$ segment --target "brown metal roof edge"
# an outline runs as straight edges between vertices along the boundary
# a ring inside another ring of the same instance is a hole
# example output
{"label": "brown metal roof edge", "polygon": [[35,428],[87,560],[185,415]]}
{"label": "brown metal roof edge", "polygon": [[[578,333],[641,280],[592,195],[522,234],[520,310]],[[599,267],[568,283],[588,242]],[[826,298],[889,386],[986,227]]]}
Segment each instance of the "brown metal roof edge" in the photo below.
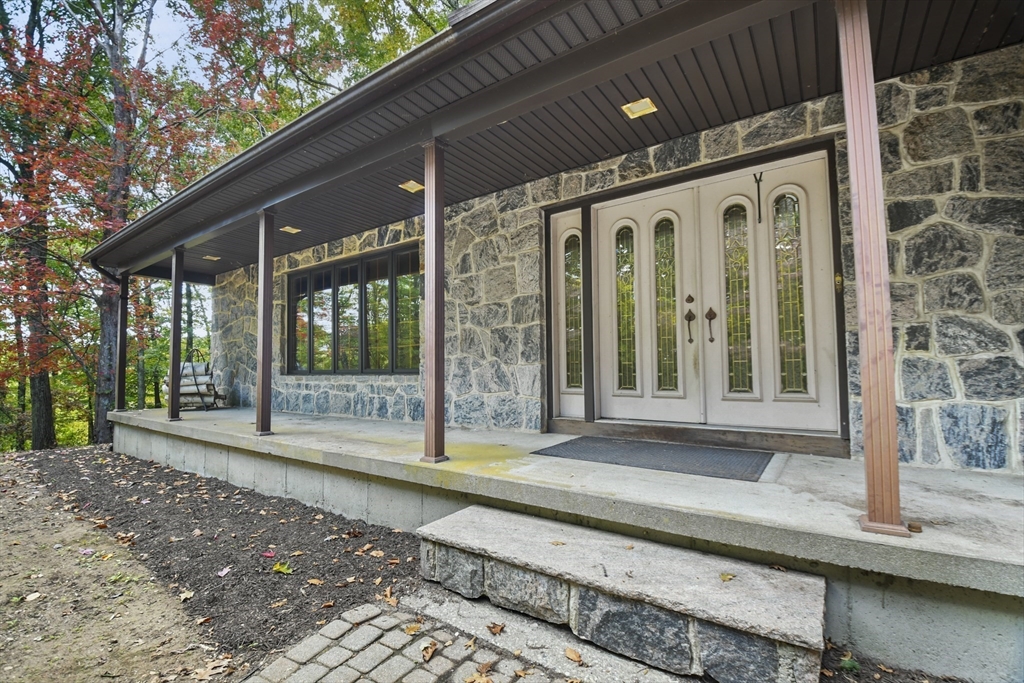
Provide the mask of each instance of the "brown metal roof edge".
{"label": "brown metal roof edge", "polygon": [[540,12],[559,0],[496,0],[482,5],[460,21],[456,27],[451,26],[366,77],[341,93],[306,113],[209,172],[93,248],[82,257],[84,262],[99,263],[103,256],[127,241],[150,229],[186,204],[206,196],[251,171],[294,149],[303,140],[337,124],[339,119],[353,116],[385,96],[439,67],[446,61],[520,21]]}

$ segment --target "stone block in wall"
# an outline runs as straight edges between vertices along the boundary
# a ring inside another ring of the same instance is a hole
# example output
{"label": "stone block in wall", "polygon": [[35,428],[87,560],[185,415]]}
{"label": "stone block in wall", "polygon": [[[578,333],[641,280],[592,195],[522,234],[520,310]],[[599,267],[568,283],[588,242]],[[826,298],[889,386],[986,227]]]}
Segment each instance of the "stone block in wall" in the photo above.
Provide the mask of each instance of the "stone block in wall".
{"label": "stone block in wall", "polygon": [[496,560],[488,559],[485,563],[484,585],[486,594],[491,602],[499,606],[518,611],[555,624],[567,624],[569,620],[569,584],[562,580],[512,565]]}
{"label": "stone block in wall", "polygon": [[961,359],[957,363],[966,398],[970,400],[997,401],[1024,398],[1024,367],[1018,359],[1010,356],[997,356],[992,358],[974,359]]}
{"label": "stone block in wall", "polygon": [[425,540],[421,540],[420,567],[420,571],[422,578],[432,581],[436,581],[436,552],[438,545],[431,541]]}
{"label": "stone block in wall", "polygon": [[524,208],[530,204],[526,185],[519,185],[499,191],[495,194],[495,201],[498,214],[503,214]]}
{"label": "stone block in wall", "polygon": [[561,197],[561,176],[556,175],[536,180],[529,184],[530,199],[533,204],[543,204],[558,201]]}
{"label": "stone block in wall", "polygon": [[511,320],[512,324],[519,325],[539,322],[541,315],[541,299],[539,294],[516,296],[511,303]]}
{"label": "stone block in wall", "polygon": [[930,278],[924,281],[924,308],[925,312],[940,311],[962,311],[970,313],[978,313],[983,311],[985,307],[984,295],[982,287],[976,276],[970,273],[959,272]]}
{"label": "stone block in wall", "polygon": [[616,182],[617,177],[615,168],[597,170],[586,173],[584,177],[584,192],[587,193],[595,192],[612,187]]}
{"label": "stone block in wall", "polygon": [[[1008,325],[1015,325],[1024,324],[1024,290],[1017,289],[1003,292],[992,297],[992,315],[997,323]],[[1024,287],[1024,278],[1021,278],[1021,286]]]}
{"label": "stone block in wall", "polygon": [[652,162],[650,149],[646,148],[626,154],[617,166],[617,179],[618,183],[622,183],[631,182],[648,176],[654,173],[654,167]]}
{"label": "stone block in wall", "polygon": [[942,194],[953,190],[954,163],[950,161],[945,163],[922,167],[891,174],[885,179],[885,197],[909,197]]}
{"label": "stone block in wall", "polygon": [[492,329],[490,336],[490,355],[503,363],[512,365],[518,362],[520,353],[520,333],[517,327],[506,326]]}
{"label": "stone block in wall", "polygon": [[692,658],[689,635],[689,617],[651,605],[608,595],[586,587],[572,587],[570,629],[578,636],[613,652],[645,662],[671,672],[685,675],[691,673]]}
{"label": "stone block in wall", "polygon": [[948,367],[944,362],[923,357],[911,356],[903,359],[901,365],[901,377],[903,399],[911,401],[954,398],[955,394]]}
{"label": "stone block in wall", "polygon": [[980,353],[995,353],[1008,351],[1010,347],[1010,337],[1006,333],[980,318],[968,317],[956,315],[943,315],[936,318],[935,323],[936,341],[938,353],[946,356],[969,355]]}
{"label": "stone block in wall", "polygon": [[484,561],[483,557],[444,545],[437,544],[435,548],[435,580],[445,587],[469,599],[480,598],[484,593]]}
{"label": "stone block in wall", "polygon": [[905,258],[905,267],[907,275],[927,275],[949,270],[974,266],[981,260],[984,244],[980,236],[948,223],[937,223],[927,227],[907,239],[904,246]]}
{"label": "stone block in wall", "polygon": [[516,429],[522,426],[523,420],[520,401],[513,394],[507,393],[490,395],[485,398],[489,420],[487,424],[497,429]]}
{"label": "stone block in wall", "polygon": [[947,403],[939,407],[939,415],[943,441],[947,451],[959,466],[986,469],[999,469],[1006,466],[1009,449],[1008,422],[1008,411],[994,406],[964,403]]}
{"label": "stone block in wall", "polygon": [[892,315],[893,322],[913,320],[918,317],[918,302],[919,286],[914,283],[890,282],[890,295]]}
{"label": "stone block in wall", "polygon": [[972,115],[978,136],[983,137],[1005,135],[1020,132],[1024,126],[1024,104],[1018,101],[998,104],[975,110]]}
{"label": "stone block in wall", "polygon": [[[498,213],[495,204],[491,202],[487,202],[481,206],[471,211],[462,217],[460,223],[461,227],[469,230],[478,237],[485,237],[493,234],[498,231]],[[462,253],[465,249],[459,249],[458,242],[456,245],[456,253]]]}
{"label": "stone block in wall", "polygon": [[1024,136],[1007,139],[985,142],[983,152],[983,189],[990,192],[998,192],[1017,195],[1024,194]]}
{"label": "stone block in wall", "polygon": [[654,148],[653,155],[654,170],[659,173],[686,168],[700,161],[701,154],[700,147],[700,134],[693,134],[674,139]]}
{"label": "stone block in wall", "polygon": [[985,274],[985,280],[989,291],[998,291],[1003,289],[1020,287],[1024,281],[1024,239],[1008,237],[998,237],[993,244],[992,253]]}
{"label": "stone block in wall", "polygon": [[949,101],[950,92],[948,86],[929,86],[916,89],[914,96],[914,107],[915,111],[926,111],[946,106]]}
{"label": "stone block in wall", "polygon": [[917,451],[917,440],[916,421],[913,407],[908,406],[896,405],[897,418],[896,422],[897,428],[897,454],[900,462],[912,462],[915,458]]}
{"label": "stone block in wall", "polygon": [[962,195],[955,195],[948,200],[943,212],[944,216],[968,227],[988,232],[1001,233],[1024,236],[1024,198],[1010,197],[987,197],[973,198]]}
{"label": "stone block in wall", "polygon": [[904,348],[908,351],[919,351],[926,352],[930,350],[931,340],[931,325],[928,323],[916,323],[906,325],[904,329]]}
{"label": "stone block in wall", "polygon": [[739,154],[739,140],[736,126],[732,124],[722,126],[702,132],[702,143],[704,150],[703,157],[706,162]]}
{"label": "stone block in wall", "polygon": [[937,205],[933,199],[898,200],[888,203],[886,207],[887,223],[889,232],[896,232],[919,225],[938,213]]}
{"label": "stone block in wall", "polygon": [[462,426],[487,426],[487,416],[484,398],[478,394],[470,394],[453,400],[451,422],[454,424]]}
{"label": "stone block in wall", "polygon": [[779,658],[778,648],[774,641],[701,620],[695,620],[695,634],[693,646],[698,652],[702,669],[719,683],[774,683],[778,680]]}
{"label": "stone block in wall", "polygon": [[947,158],[974,151],[975,147],[974,134],[966,111],[960,108],[955,108],[915,115],[907,125],[903,133],[903,144],[909,159],[915,162],[923,162]]}
{"label": "stone block in wall", "polygon": [[539,324],[525,326],[521,328],[521,350],[520,361],[529,364],[543,362],[543,342],[541,328]]}
{"label": "stone block in wall", "polygon": [[934,420],[934,408],[923,408],[919,414],[919,431],[921,435],[921,444],[920,455],[921,459],[924,463],[933,465],[938,464],[941,460],[938,443],[938,434]]}
{"label": "stone block in wall", "polygon": [[960,162],[960,179],[958,189],[961,192],[978,192],[981,188],[981,163],[980,156],[976,155],[969,155],[962,158]]}
{"label": "stone block in wall", "polygon": [[511,389],[511,380],[504,366],[497,360],[489,361],[473,372],[474,384],[478,392],[485,393],[497,393],[506,392]]}
{"label": "stone block in wall", "polygon": [[800,104],[773,111],[748,121],[756,122],[754,126],[742,134],[742,142],[745,152],[763,148],[807,135],[808,109],[806,104]]}
{"label": "stone block in wall", "polygon": [[906,74],[900,77],[900,82],[910,85],[925,85],[939,83],[948,83],[954,80],[955,72],[952,64],[941,65]]}
{"label": "stone block in wall", "polygon": [[961,74],[954,91],[953,101],[959,103],[975,103],[1024,97],[1024,50],[1018,46],[991,52],[968,59],[961,62]]}

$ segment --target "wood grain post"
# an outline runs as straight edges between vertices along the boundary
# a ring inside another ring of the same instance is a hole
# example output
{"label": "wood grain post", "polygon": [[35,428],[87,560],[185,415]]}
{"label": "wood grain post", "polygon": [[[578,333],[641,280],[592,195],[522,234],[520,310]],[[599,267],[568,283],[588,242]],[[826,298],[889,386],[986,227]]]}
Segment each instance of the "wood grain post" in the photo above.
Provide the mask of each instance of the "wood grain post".
{"label": "wood grain post", "polygon": [[274,213],[270,210],[265,209],[258,212],[260,221],[259,236],[257,327],[257,345],[256,358],[257,362],[256,395],[256,436],[271,435],[272,370],[273,296],[274,284],[273,280],[274,262]]}
{"label": "wood grain post", "polygon": [[425,205],[425,300],[424,304],[425,362],[424,394],[425,404],[425,440],[423,462],[438,463],[449,459],[445,454],[445,363],[444,240],[444,143],[435,139],[424,145]]}
{"label": "wood grain post", "polygon": [[171,305],[171,331],[169,355],[168,390],[168,420],[173,421],[180,420],[180,388],[181,366],[182,294],[184,270],[184,251],[183,247],[176,247],[173,253],[171,267],[172,298]]}
{"label": "wood grain post", "polygon": [[897,421],[886,225],[867,0],[834,0],[837,13],[851,191],[857,302],[860,344],[863,427],[868,512],[860,518],[861,530],[900,536],[911,535],[901,517],[897,438]]}
{"label": "wood grain post", "polygon": [[125,273],[120,276],[118,314],[117,347],[115,387],[115,412],[123,412],[126,408],[126,380],[128,309],[130,275]]}

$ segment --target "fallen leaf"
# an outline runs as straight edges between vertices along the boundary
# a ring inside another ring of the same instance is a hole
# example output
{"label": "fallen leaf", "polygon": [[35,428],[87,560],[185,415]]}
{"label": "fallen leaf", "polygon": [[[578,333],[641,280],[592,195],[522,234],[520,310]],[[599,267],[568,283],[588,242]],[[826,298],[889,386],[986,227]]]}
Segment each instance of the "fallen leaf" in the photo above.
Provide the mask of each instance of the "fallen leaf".
{"label": "fallen leaf", "polygon": [[486,662],[478,664],[477,670],[480,674],[484,674],[484,675],[488,674],[491,668],[496,660],[494,661]]}
{"label": "fallen leaf", "polygon": [[572,648],[565,648],[565,656],[570,660],[582,666],[583,663],[581,655],[578,651]]}
{"label": "fallen leaf", "polygon": [[320,579],[314,578],[307,580],[307,584],[317,586],[323,585],[324,581]]}
{"label": "fallen leaf", "polygon": [[371,552],[370,551],[370,556],[377,558],[383,557],[384,553],[384,552],[379,550],[375,550]]}
{"label": "fallen leaf", "polygon": [[272,571],[278,573],[289,575],[293,573],[293,571],[287,562],[276,562],[273,566]]}
{"label": "fallen leaf", "polygon": [[774,564],[769,566],[771,567],[770,568],[777,571],[785,572],[788,570],[783,566],[775,564]]}
{"label": "fallen leaf", "polygon": [[404,627],[404,631],[406,635],[413,635],[420,631],[422,627],[420,624],[412,623],[414,624],[409,624]]}
{"label": "fallen leaf", "polygon": [[826,677],[830,678],[834,676],[834,672],[829,669],[822,668],[820,673]]}
{"label": "fallen leaf", "polygon": [[34,592],[24,597],[25,602],[33,602],[43,596],[38,592]]}
{"label": "fallen leaf", "polygon": [[724,572],[719,575],[722,582],[728,582],[735,578],[736,575],[734,574]]}
{"label": "fallen leaf", "polygon": [[515,670],[514,672],[517,678],[523,678],[529,675],[532,675],[532,670]]}
{"label": "fallen leaf", "polygon": [[518,657],[520,656],[522,651],[518,649],[513,652],[514,656]]}
{"label": "fallen leaf", "polygon": [[271,604],[270,607],[273,609],[279,608],[287,604],[288,600],[286,599],[282,599],[278,601]]}
{"label": "fallen leaf", "polygon": [[474,672],[469,678],[464,679],[465,683],[493,683],[492,679],[478,672]]}
{"label": "fallen leaf", "polygon": [[492,622],[487,628],[493,635],[500,635],[505,627],[505,623],[496,623]]}
{"label": "fallen leaf", "polygon": [[179,598],[182,603],[190,599],[194,596],[194,591],[186,590],[179,593]]}
{"label": "fallen leaf", "polygon": [[335,603],[333,602],[335,601],[326,601],[328,602],[324,602],[321,606],[321,609],[326,609],[333,608]]}
{"label": "fallen leaf", "polygon": [[171,536],[169,539],[169,543],[173,543],[178,542],[185,539]]}
{"label": "fallen leaf", "polygon": [[192,532],[192,536],[195,537],[199,537],[203,535],[203,531],[197,528]]}
{"label": "fallen leaf", "polygon": [[206,616],[208,617],[202,617],[196,620],[196,625],[200,625],[211,622],[212,621],[212,617]]}
{"label": "fallen leaf", "polygon": [[296,557],[301,556],[305,554],[304,551],[298,550],[293,552],[288,556],[292,557]]}
{"label": "fallen leaf", "polygon": [[550,541],[550,544],[554,546],[564,546],[565,542],[557,540],[553,541]]}
{"label": "fallen leaf", "polygon": [[625,549],[630,550],[634,549],[634,545],[633,544],[629,544],[625,546]]}
{"label": "fallen leaf", "polygon": [[436,641],[432,640],[421,644],[421,650],[423,661],[428,662],[432,657],[438,646]]}
{"label": "fallen leaf", "polygon": [[269,551],[262,552],[261,555],[266,558],[271,558],[275,557],[275,552],[272,550],[267,550]]}
{"label": "fallen leaf", "polygon": [[231,570],[232,566],[226,566],[221,570],[217,572],[217,575],[222,578],[226,576]]}
{"label": "fallen leaf", "polygon": [[464,645],[464,649],[476,650],[476,635]]}
{"label": "fallen leaf", "polygon": [[382,581],[382,577],[379,577],[373,581],[374,585],[378,586],[380,585]]}
{"label": "fallen leaf", "polygon": [[894,669],[890,668],[883,664],[878,663],[880,664],[877,665],[880,670],[887,673],[894,673]]}

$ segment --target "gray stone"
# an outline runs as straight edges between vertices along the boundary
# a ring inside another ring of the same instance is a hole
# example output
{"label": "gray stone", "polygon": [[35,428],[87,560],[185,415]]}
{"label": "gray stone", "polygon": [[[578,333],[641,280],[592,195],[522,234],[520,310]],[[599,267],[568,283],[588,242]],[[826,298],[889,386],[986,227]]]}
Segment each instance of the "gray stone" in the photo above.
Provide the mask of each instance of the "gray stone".
{"label": "gray stone", "polygon": [[886,179],[885,186],[885,193],[887,197],[908,197],[941,194],[952,191],[953,185],[954,165],[952,161],[940,164],[918,168],[889,175]]}
{"label": "gray stone", "polygon": [[616,169],[612,168],[592,172],[585,174],[584,191],[588,193],[605,189],[614,186],[616,179]]}
{"label": "gray stone", "polygon": [[986,142],[983,151],[983,158],[984,190],[991,192],[1000,192],[1009,194],[1020,195],[1024,194],[1024,137],[1016,137],[1008,139]]}
{"label": "gray stone", "polygon": [[807,132],[807,107],[804,103],[773,111],[763,116],[760,123],[743,134],[742,139],[743,146],[745,151],[753,150],[776,144],[784,141],[806,136]]}
{"label": "gray stone", "polygon": [[958,367],[966,399],[989,401],[1010,400],[1024,398],[1024,368],[1019,359],[1009,356],[997,356],[992,358],[963,359],[958,361]]}
{"label": "gray stone", "polygon": [[515,253],[530,250],[535,250],[540,248],[543,228],[542,224],[538,222],[530,222],[517,227],[509,234],[510,250]]}
{"label": "gray stone", "polygon": [[485,592],[492,603],[558,624],[569,623],[569,584],[562,580],[495,560],[487,560],[485,566]]}
{"label": "gray stone", "polygon": [[534,181],[529,186],[531,199],[534,204],[539,204],[557,201],[561,198],[561,179],[558,175],[554,175]]}
{"label": "gray stone", "polygon": [[975,147],[974,135],[966,112],[959,107],[935,112],[920,114],[913,117],[904,130],[903,143],[909,159],[919,162],[941,159],[973,151]]}
{"label": "gray stone", "polygon": [[452,371],[448,386],[456,395],[463,395],[469,393],[473,390],[472,379],[472,370],[469,358],[463,356],[454,359],[452,363]]}
{"label": "gray stone", "polygon": [[511,380],[504,366],[498,360],[491,360],[473,372],[474,381],[477,391],[484,393],[495,393],[509,391],[511,388]]}
{"label": "gray stone", "polygon": [[466,275],[466,276],[455,278],[450,293],[451,298],[457,301],[467,304],[471,306],[477,304],[482,300],[483,292],[480,282],[479,275]]}
{"label": "gray stone", "polygon": [[923,462],[933,465],[938,464],[941,460],[941,456],[938,445],[938,435],[934,421],[934,409],[930,408],[925,408],[920,411],[919,418],[919,431],[921,435],[921,450],[920,454]]}
{"label": "gray stone", "polygon": [[618,182],[623,183],[628,182],[646,177],[652,174],[654,170],[649,150],[645,148],[626,154],[617,166]]}
{"label": "gray stone", "polygon": [[921,224],[929,218],[937,214],[938,210],[934,199],[917,199],[913,200],[901,200],[890,202],[886,207],[887,221],[889,232],[895,232]]}
{"label": "gray stone", "polygon": [[510,394],[500,394],[486,397],[485,401],[488,409],[491,426],[498,429],[516,429],[521,427],[523,419],[520,404],[516,397]]}
{"label": "gray stone", "polygon": [[902,169],[902,160],[901,158],[899,136],[887,131],[883,131],[879,133],[879,141],[883,174],[894,173]]}
{"label": "gray stone", "polygon": [[435,579],[444,587],[470,599],[475,599],[484,595],[484,561],[481,556],[466,552],[444,545],[438,544],[435,551],[435,560],[436,564]]}
{"label": "gray stone", "polygon": [[583,191],[583,177],[579,174],[566,174],[562,180],[562,196],[567,199],[579,196]]}
{"label": "gray stone", "polygon": [[918,284],[910,283],[890,282],[890,295],[893,321],[905,321],[912,320],[918,317]]}
{"label": "gray stone", "polygon": [[541,314],[541,299],[539,295],[533,294],[514,297],[511,303],[511,322],[515,325],[520,325],[539,322]]}
{"label": "gray stone", "polygon": [[1014,198],[992,197],[972,198],[962,195],[955,195],[947,201],[943,214],[952,220],[970,227],[990,232],[1003,233],[1024,236],[1024,198]]}
{"label": "gray stone", "polygon": [[973,274],[967,273],[954,273],[926,279],[924,283],[925,312],[953,310],[975,313],[983,311],[985,306],[983,290],[981,284]]}
{"label": "gray stone", "polygon": [[385,613],[370,622],[370,624],[385,631],[394,628],[403,620],[394,614]]}
{"label": "gray stone", "polygon": [[302,665],[312,659],[325,649],[333,644],[332,640],[319,634],[314,634],[309,636],[287,652],[286,656],[293,661]]}
{"label": "gray stone", "polygon": [[496,267],[500,265],[500,258],[498,253],[497,244],[494,239],[488,239],[477,242],[472,245],[472,251],[475,270],[479,272]]}
{"label": "gray stone", "polygon": [[[1024,324],[1024,290],[1011,290],[992,296],[992,314],[996,322],[1006,325],[1017,325]],[[1024,286],[1023,279],[1021,285]]]}
{"label": "gray stone", "polygon": [[1011,134],[1021,130],[1024,119],[1024,105],[1020,102],[1008,102],[982,108],[974,111],[973,116],[977,133],[981,137]]}
{"label": "gray stone", "polygon": [[285,657],[280,657],[260,672],[260,675],[272,683],[279,683],[284,680],[298,669],[299,665]]}
{"label": "gray stone", "polygon": [[318,663],[310,663],[303,666],[289,677],[286,683],[315,683],[320,680],[329,672],[328,668]]}
{"label": "gray stone", "polygon": [[510,265],[497,268],[493,268],[481,275],[484,285],[485,300],[489,302],[502,302],[513,298],[517,293],[517,281],[516,268]]}
{"label": "gray stone", "polygon": [[980,261],[983,248],[982,237],[947,223],[938,223],[929,226],[907,239],[905,245],[905,267],[907,275],[926,275],[949,270],[973,266]]}
{"label": "gray stone", "polygon": [[[498,229],[498,213],[494,204],[488,201],[487,203],[463,216],[461,220],[461,225],[470,230],[478,237],[485,237],[495,233]],[[457,249],[457,253],[461,253],[463,249]]]}
{"label": "gray stone", "polygon": [[369,674],[368,678],[376,683],[396,683],[404,676],[415,668],[416,664],[412,661],[400,655],[395,655],[381,664]]}
{"label": "gray stone", "polygon": [[904,340],[905,344],[904,348],[908,351],[922,351],[926,352],[930,350],[931,334],[931,325],[927,323],[907,324],[904,329]]}
{"label": "gray stone", "polygon": [[948,403],[939,407],[940,424],[946,449],[955,462],[961,466],[985,469],[999,469],[1005,467],[1009,447],[1007,411],[996,407],[974,404],[956,404]]}
{"label": "gray stone", "polygon": [[490,303],[474,307],[470,309],[470,320],[473,325],[481,328],[488,329],[504,324],[508,321],[509,315],[508,305],[504,303]]}
{"label": "gray stone", "polygon": [[356,651],[362,650],[381,637],[383,633],[382,629],[367,625],[360,625],[338,642],[339,646],[349,650]]}
{"label": "gray stone", "polygon": [[498,191],[495,196],[498,214],[503,214],[521,209],[529,205],[529,200],[526,185],[520,185],[514,187]]}
{"label": "gray stone", "polygon": [[372,670],[393,654],[392,650],[378,643],[374,643],[364,649],[347,662],[346,666],[365,674]]}
{"label": "gray stone", "polygon": [[733,156],[739,153],[739,147],[737,129],[735,125],[730,124],[704,131],[702,137],[705,160],[713,160]]}
{"label": "gray stone", "polygon": [[322,679],[321,683],[353,683],[359,679],[360,673],[346,666],[341,667],[333,670]]}
{"label": "gray stone", "polygon": [[346,621],[338,619],[329,623],[318,632],[325,637],[337,640],[352,628],[352,625]]}
{"label": "gray stone", "polygon": [[926,111],[947,105],[949,98],[949,89],[945,86],[932,86],[928,87],[919,88],[915,91],[914,106],[916,111]]}
{"label": "gray stone", "polygon": [[937,348],[940,355],[965,355],[990,352],[1002,352],[1010,349],[1010,336],[981,319],[958,316],[938,316],[935,323],[935,332]]}
{"label": "gray stone", "polygon": [[420,669],[418,669],[408,674],[405,678],[402,679],[402,683],[435,683],[439,680],[437,676],[427,671]]}
{"label": "gray stone", "polygon": [[889,127],[906,120],[910,111],[910,92],[898,83],[890,81],[876,84],[876,108],[879,127]]}
{"label": "gray stone", "polygon": [[970,58],[961,62],[961,75],[954,92],[953,102],[964,103],[985,102],[1024,96],[1024,55],[1019,46],[1013,46]]}
{"label": "gray stone", "polygon": [[912,407],[908,406],[897,405],[897,452],[900,462],[912,462],[915,458],[917,450],[917,439],[915,415]]}
{"label": "gray stone", "polygon": [[412,641],[412,636],[408,635],[403,631],[398,629],[387,632],[379,642],[387,647],[397,650],[402,648]]}
{"label": "gray stone", "polygon": [[479,331],[475,329],[470,328],[460,330],[459,337],[459,348],[461,353],[483,360],[487,358],[487,352],[483,342]]}
{"label": "gray stone", "polygon": [[777,682],[779,657],[777,646],[773,641],[700,620],[695,620],[695,646],[698,651],[702,667],[717,683],[773,683]]}
{"label": "gray stone", "polygon": [[822,128],[845,125],[845,121],[844,102],[841,94],[835,94],[826,97],[821,108],[821,120],[820,124]]}
{"label": "gray stone", "polygon": [[543,347],[541,330],[541,326],[539,325],[531,325],[521,328],[521,362],[526,363],[539,363],[543,361]]}
{"label": "gray stone", "polygon": [[540,365],[528,365],[518,364],[515,368],[516,379],[520,395],[531,397],[540,398],[543,378]]}
{"label": "gray stone", "polygon": [[1008,237],[1000,237],[995,240],[985,273],[985,283],[990,292],[1004,289],[1021,287],[1024,280],[1024,239]]}
{"label": "gray stone", "polygon": [[452,411],[451,420],[453,424],[464,426],[485,426],[487,423],[487,415],[483,397],[476,394],[472,394],[454,400],[452,404]]}
{"label": "gray stone", "polygon": [[913,356],[904,358],[901,365],[901,376],[904,400],[914,401],[953,398],[955,394],[950,377],[947,365],[941,361]]}
{"label": "gray stone", "polygon": [[570,627],[576,635],[609,650],[678,674],[690,674],[692,657],[688,630],[689,618],[685,615],[669,611],[656,606],[608,595],[583,586],[574,587],[573,613]]}
{"label": "gray stone", "polygon": [[655,148],[653,154],[654,170],[660,173],[684,168],[697,163],[700,159],[700,134],[696,133],[671,140]]}
{"label": "gray stone", "polygon": [[519,253],[516,259],[517,285],[517,291],[522,294],[539,292],[541,288],[541,274],[542,268],[540,251]]}
{"label": "gray stone", "polygon": [[317,658],[317,662],[325,666],[330,669],[336,668],[352,657],[354,653],[351,651],[341,647],[334,647],[328,649]]}
{"label": "gray stone", "polygon": [[955,73],[952,64],[945,64],[902,75],[899,80],[903,83],[910,85],[926,85],[936,83],[941,83],[950,82],[954,80]]}
{"label": "gray stone", "polygon": [[970,155],[962,158],[960,162],[960,180],[958,190],[961,192],[976,192],[980,191],[981,185],[981,163],[980,156],[976,155]]}

